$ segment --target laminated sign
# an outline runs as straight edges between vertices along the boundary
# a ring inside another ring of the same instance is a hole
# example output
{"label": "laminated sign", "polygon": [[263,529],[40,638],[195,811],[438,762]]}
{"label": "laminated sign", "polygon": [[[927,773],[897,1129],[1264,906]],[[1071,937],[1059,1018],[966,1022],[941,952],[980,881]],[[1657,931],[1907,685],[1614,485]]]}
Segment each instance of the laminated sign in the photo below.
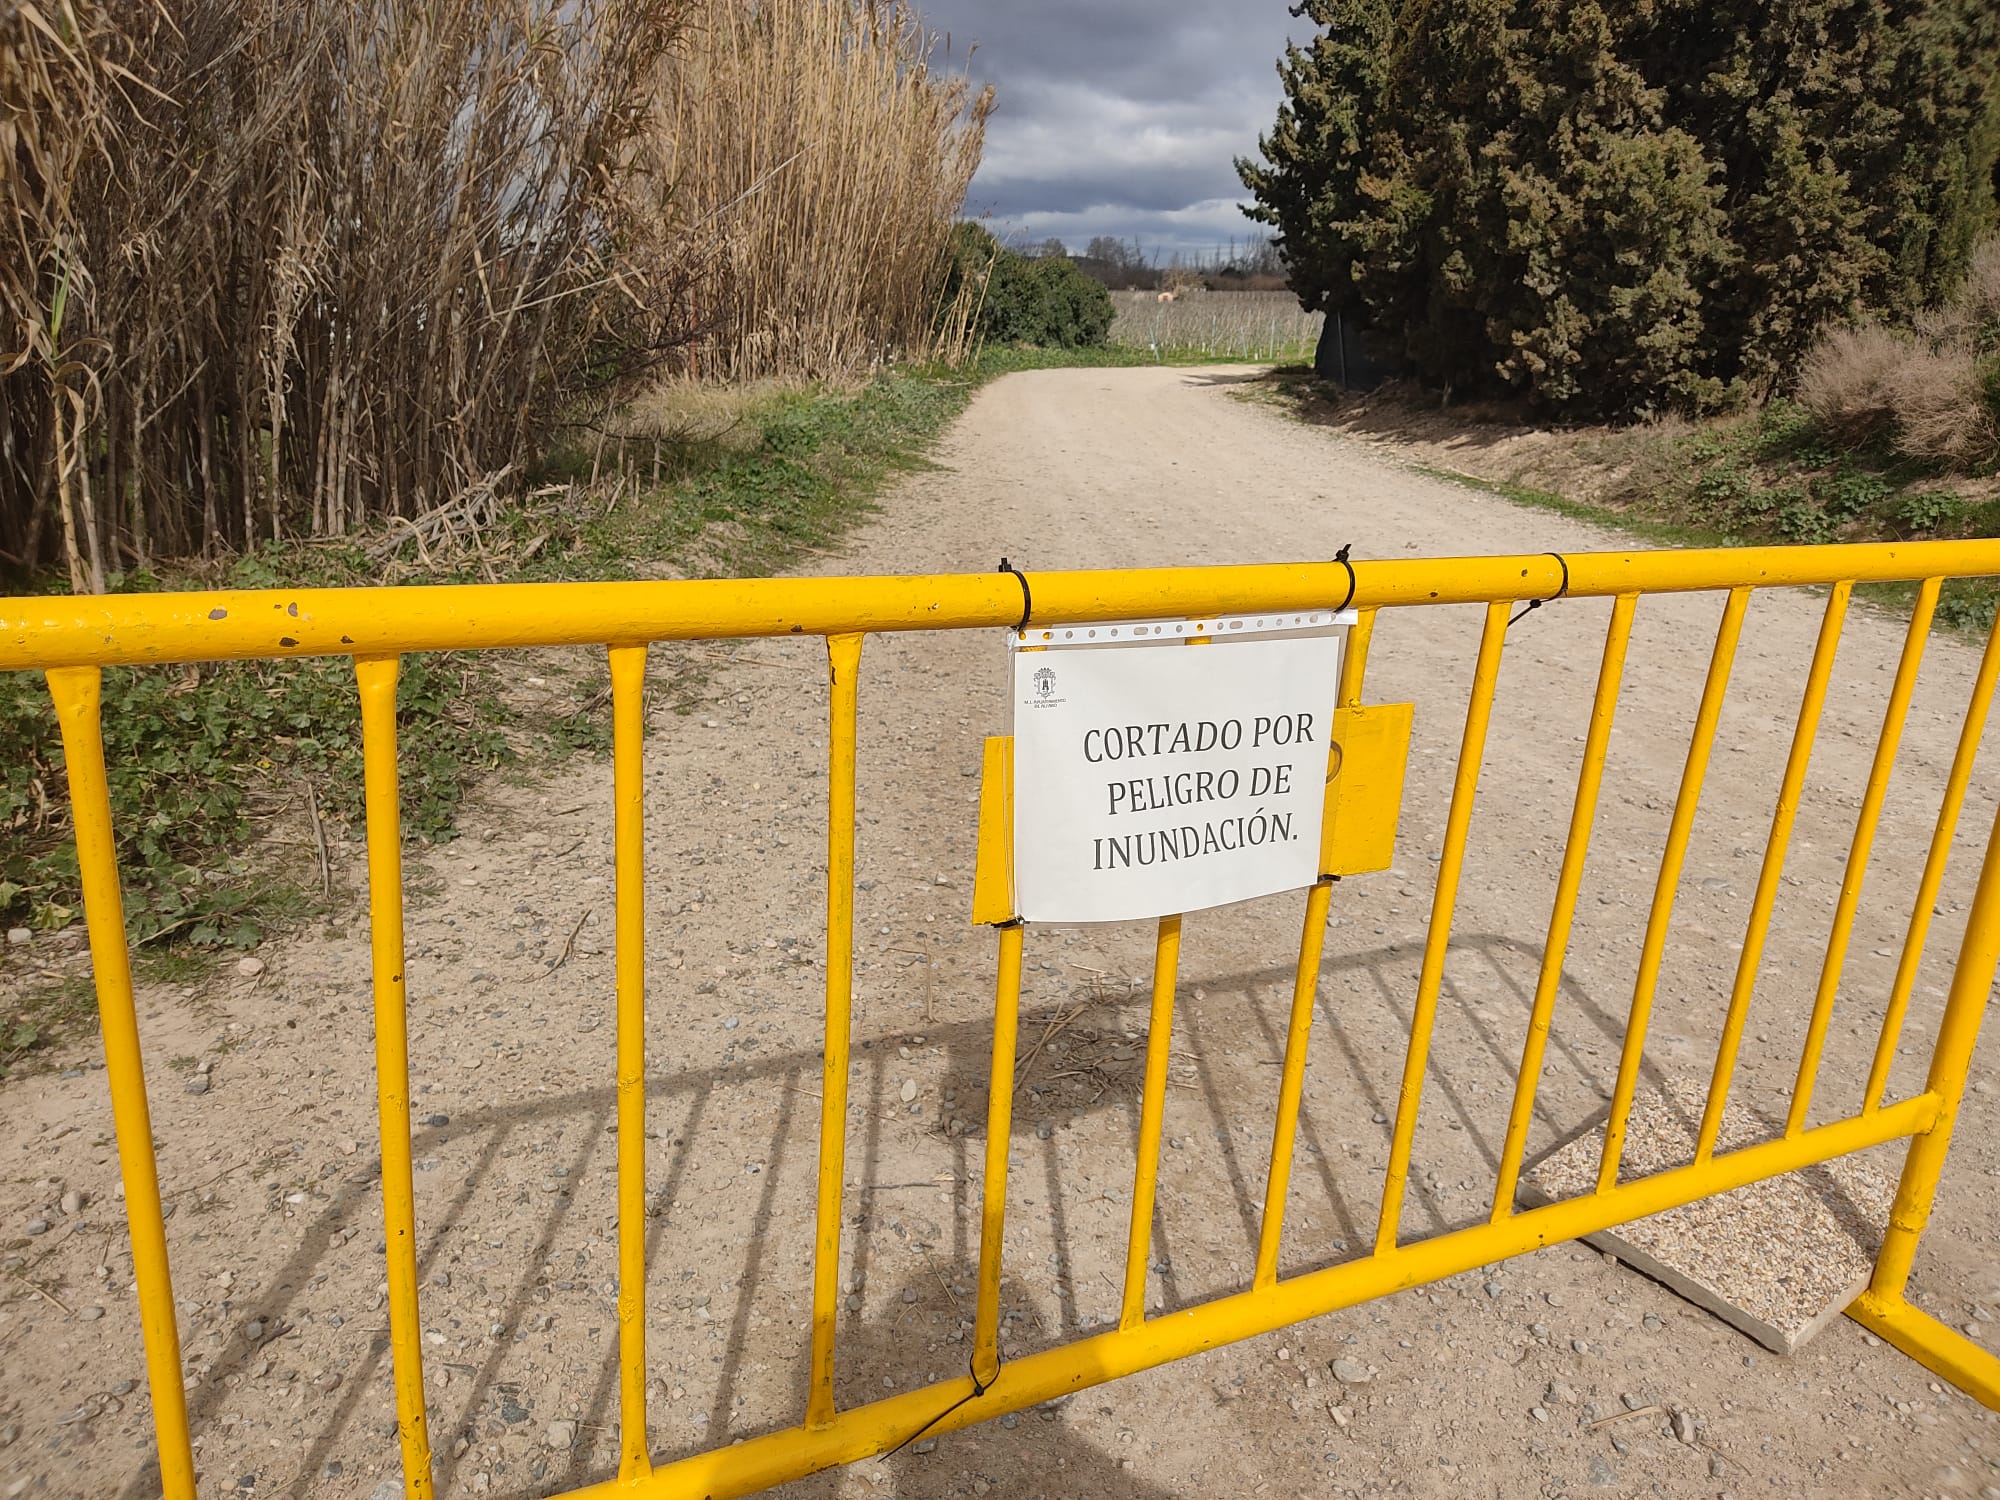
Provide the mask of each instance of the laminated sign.
{"label": "laminated sign", "polygon": [[1062,627],[1017,633],[1013,655],[1013,864],[1016,912],[1029,922],[1100,922],[1178,914],[1311,885],[1317,880],[1326,779],[1346,617],[1326,612],[1206,622]]}

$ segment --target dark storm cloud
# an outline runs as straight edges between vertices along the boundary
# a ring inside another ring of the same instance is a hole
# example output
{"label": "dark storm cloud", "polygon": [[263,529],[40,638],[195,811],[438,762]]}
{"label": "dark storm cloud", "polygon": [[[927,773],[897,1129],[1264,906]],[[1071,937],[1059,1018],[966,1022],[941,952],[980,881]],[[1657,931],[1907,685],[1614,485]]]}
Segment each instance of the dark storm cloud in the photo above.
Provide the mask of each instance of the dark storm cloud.
{"label": "dark storm cloud", "polygon": [[1230,0],[1198,6],[1172,0],[931,0],[922,8],[931,27],[949,34],[955,59],[973,47],[972,72],[999,88],[1000,106],[989,127],[984,163],[967,202],[967,213],[990,216],[1001,231],[1036,239],[1059,234],[1077,250],[1096,233],[1134,237],[1165,252],[1212,246],[1256,231],[1236,208],[1244,196],[1231,164],[1237,155],[1254,155],[1257,136],[1270,126],[1281,92],[1273,66],[1288,36],[1308,33],[1282,0]]}

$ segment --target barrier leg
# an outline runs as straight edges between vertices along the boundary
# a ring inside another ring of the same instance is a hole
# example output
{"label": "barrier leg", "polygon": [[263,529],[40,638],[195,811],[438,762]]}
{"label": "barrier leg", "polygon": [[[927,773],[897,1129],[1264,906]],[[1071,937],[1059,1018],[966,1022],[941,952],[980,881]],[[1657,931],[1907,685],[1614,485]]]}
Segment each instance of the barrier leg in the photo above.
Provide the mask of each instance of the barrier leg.
{"label": "barrier leg", "polygon": [[1156,1199],[1157,1178],[1182,924],[1181,916],[1161,918],[1158,926],[1145,1077],[1120,1320],[1120,1328],[1132,1328],[1143,1322],[1153,1212]]}
{"label": "barrier leg", "polygon": [[2000,960],[2000,815],[1996,815],[1931,1062],[1927,1089],[1941,1100],[1938,1117],[1929,1130],[1912,1138],[1869,1289],[1849,1308],[1850,1316],[1994,1409],[2000,1411],[2000,1361],[1908,1303],[1906,1289],[1918,1242],[1930,1216],[1981,1025]]}
{"label": "barrier leg", "polygon": [[431,1500],[433,1489],[421,1349],[410,1111],[400,818],[396,740],[397,657],[356,660],[363,733],[367,851],[376,1037],[375,1044],[390,1337],[405,1493],[409,1500]]}
{"label": "barrier leg", "polygon": [[999,1305],[1007,1180],[1024,931],[1019,921],[1001,929],[982,1197],[982,1214],[972,1370],[976,1381],[988,1382],[997,1377]]}
{"label": "barrier leg", "polygon": [[51,668],[46,675],[61,728],[108,1081],[118,1147],[164,1500],[194,1500],[196,1491],[178,1337],[152,1131],[129,960],[101,734],[101,669],[94,667]]}
{"label": "barrier leg", "polygon": [[645,1324],[645,966],[643,774],[645,646],[612,647],[608,655],[613,688],[616,916],[616,1043],[618,1218],[619,1268],[617,1310],[620,1367],[620,1476],[627,1479],[649,1476]]}
{"label": "barrier leg", "polygon": [[810,1371],[806,1426],[819,1428],[832,1422],[835,1412],[833,1380],[841,1216],[843,1196],[852,994],[854,857],[856,829],[856,758],[857,678],[863,638],[859,633],[827,637],[831,691],[829,768],[826,984],[822,1103],[818,1175]]}

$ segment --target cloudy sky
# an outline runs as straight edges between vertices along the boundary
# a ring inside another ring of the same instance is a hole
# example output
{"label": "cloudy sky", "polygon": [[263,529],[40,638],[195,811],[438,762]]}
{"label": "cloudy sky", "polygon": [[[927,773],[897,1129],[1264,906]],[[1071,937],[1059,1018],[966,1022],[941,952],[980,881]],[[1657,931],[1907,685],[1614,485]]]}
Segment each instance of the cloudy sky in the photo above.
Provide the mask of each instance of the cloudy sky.
{"label": "cloudy sky", "polygon": [[1311,23],[1293,19],[1284,0],[1039,0],[918,0],[929,25],[950,35],[952,56],[961,60],[971,43],[973,73],[998,87],[1000,102],[965,210],[1007,236],[1038,240],[1060,235],[1076,253],[1096,234],[1137,237],[1148,252],[1197,251],[1246,238],[1261,229],[1237,211],[1244,194],[1232,166],[1235,155],[1254,155],[1257,136],[1269,128],[1282,93],[1274,68],[1288,35],[1309,36]]}

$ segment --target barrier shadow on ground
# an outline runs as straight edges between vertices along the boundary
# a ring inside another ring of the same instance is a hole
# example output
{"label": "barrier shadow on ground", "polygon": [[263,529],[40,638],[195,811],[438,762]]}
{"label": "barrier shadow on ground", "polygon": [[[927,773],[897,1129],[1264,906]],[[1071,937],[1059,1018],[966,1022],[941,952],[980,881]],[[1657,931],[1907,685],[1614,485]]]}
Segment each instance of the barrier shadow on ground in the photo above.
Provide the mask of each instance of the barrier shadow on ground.
{"label": "barrier shadow on ground", "polygon": [[[1012,1128],[1016,1149],[1042,1161],[1012,1168],[1016,1180],[1039,1165],[1057,1250],[1054,1285],[1062,1326],[1052,1326],[1022,1299],[1011,1336],[1020,1354],[1067,1341],[1080,1308],[1065,1181],[1053,1164],[1052,1131],[1087,1115],[1122,1115],[1127,1140],[1136,1147],[1144,1052],[1089,1074],[1088,1098],[1037,1089],[1037,1067],[1090,1006],[1145,1017],[1144,996],[1092,982],[1062,1001],[1023,1008]],[[1215,1025],[1238,1009],[1249,1018],[1249,1036],[1274,1059],[1282,1054],[1293,969],[1287,965],[1202,981],[1203,1002],[1185,985],[1176,1006],[1176,1056],[1192,1066],[1191,1092],[1226,1136],[1223,1166],[1246,1245],[1255,1253],[1269,1125],[1255,1159],[1236,1146]],[[1445,1112],[1490,1167],[1500,1158],[1493,1119],[1464,1096],[1456,1081],[1471,1062],[1464,1041],[1512,1076],[1540,950],[1517,939],[1482,933],[1453,941],[1451,965],[1483,964],[1499,976],[1519,1027],[1486,1021],[1448,973],[1441,997],[1440,1043],[1429,1058],[1424,1107]],[[412,1140],[419,1159],[451,1137],[478,1139],[477,1155],[441,1212],[419,1220],[421,1284],[497,1165],[536,1123],[572,1117],[585,1127],[566,1170],[576,1179],[616,1118],[615,1089],[608,1085],[462,1112],[448,1127],[416,1129]],[[1355,1042],[1334,992],[1342,983],[1381,1004],[1407,1037],[1410,949],[1390,946],[1327,957],[1321,967],[1312,1042],[1321,1088],[1348,1089],[1380,1115],[1391,1117],[1401,1057],[1370,1059]],[[653,1452],[659,1462],[753,1433],[730,1430],[753,1290],[770,1271],[764,1262],[790,1139],[816,1140],[817,1108],[799,1105],[805,1090],[781,1087],[758,1204],[742,1237],[746,1258],[704,1437],[692,1443],[660,1442],[656,1418]],[[687,1118],[661,1180],[648,1182],[649,1203],[672,1204],[681,1188],[702,1112],[728,1089],[819,1078],[818,1053],[798,1052],[725,1066],[649,1076],[649,1095],[686,1100]],[[282,1326],[347,1225],[371,1221],[380,1165],[336,1192],[245,1318]],[[1046,1471],[1054,1454],[1091,1477],[1088,1494],[1144,1500],[1157,1493],[1065,1428],[1057,1413],[1039,1413],[1010,1433],[978,1428],[996,1466],[1011,1441],[1023,1470]],[[468,1494],[452,1460],[453,1436],[484,1422],[513,1395],[500,1381],[506,1345],[497,1341],[447,1393],[432,1392],[431,1411],[439,1494]],[[390,1351],[379,1333],[316,1419],[289,1494],[312,1494],[339,1437],[357,1420],[380,1423],[393,1413],[367,1409]],[[1325,1142],[1311,1087],[1300,1120],[1293,1193],[1320,1192],[1354,1255],[1369,1241],[1371,1204],[1355,1203]],[[955,1155],[950,1274],[970,1280],[974,1263],[986,1098],[973,1089],[958,1107],[976,1126],[948,1141]],[[1589,1089],[1607,1094],[1609,1080],[1568,1039],[1579,1025],[1615,1041],[1624,1028],[1565,973],[1551,1048]],[[534,1243],[495,1322],[515,1330],[531,1315],[541,1271],[577,1207],[573,1196],[547,1199]],[[490,1492],[505,1497],[556,1492],[601,1478],[602,1460],[580,1448],[548,1455]],[[239,1336],[188,1399],[195,1434],[217,1422],[258,1347]],[[843,1370],[912,1364],[897,1328],[846,1316],[838,1354]],[[990,1070],[991,1020],[926,1026],[960,1078],[984,1080]],[[1405,1223],[1405,1239],[1449,1231],[1484,1216],[1450,1205],[1413,1172],[1409,1200],[1424,1224]],[[580,1431],[615,1429],[618,1376],[616,1342],[611,1340],[580,1411]],[[1203,1299],[1179,1284],[1170,1224],[1156,1208],[1153,1247],[1166,1309]],[[863,1129],[853,1175],[857,1199],[878,1192],[879,1133]],[[878,1119],[889,1085],[883,1069],[855,1069],[855,1091]],[[1567,1137],[1588,1125],[1544,1099],[1536,1107],[1543,1130]],[[656,1212],[647,1225],[648,1266],[656,1268],[672,1218]],[[842,1283],[865,1291],[872,1264],[865,1240]],[[795,1410],[803,1410],[807,1370],[801,1347],[793,1379]],[[1353,1255],[1308,1250],[1312,1264],[1334,1264]],[[122,1492],[130,1500],[146,1494],[144,1475]],[[1262,1111],[1276,1104],[1273,1069]]]}

